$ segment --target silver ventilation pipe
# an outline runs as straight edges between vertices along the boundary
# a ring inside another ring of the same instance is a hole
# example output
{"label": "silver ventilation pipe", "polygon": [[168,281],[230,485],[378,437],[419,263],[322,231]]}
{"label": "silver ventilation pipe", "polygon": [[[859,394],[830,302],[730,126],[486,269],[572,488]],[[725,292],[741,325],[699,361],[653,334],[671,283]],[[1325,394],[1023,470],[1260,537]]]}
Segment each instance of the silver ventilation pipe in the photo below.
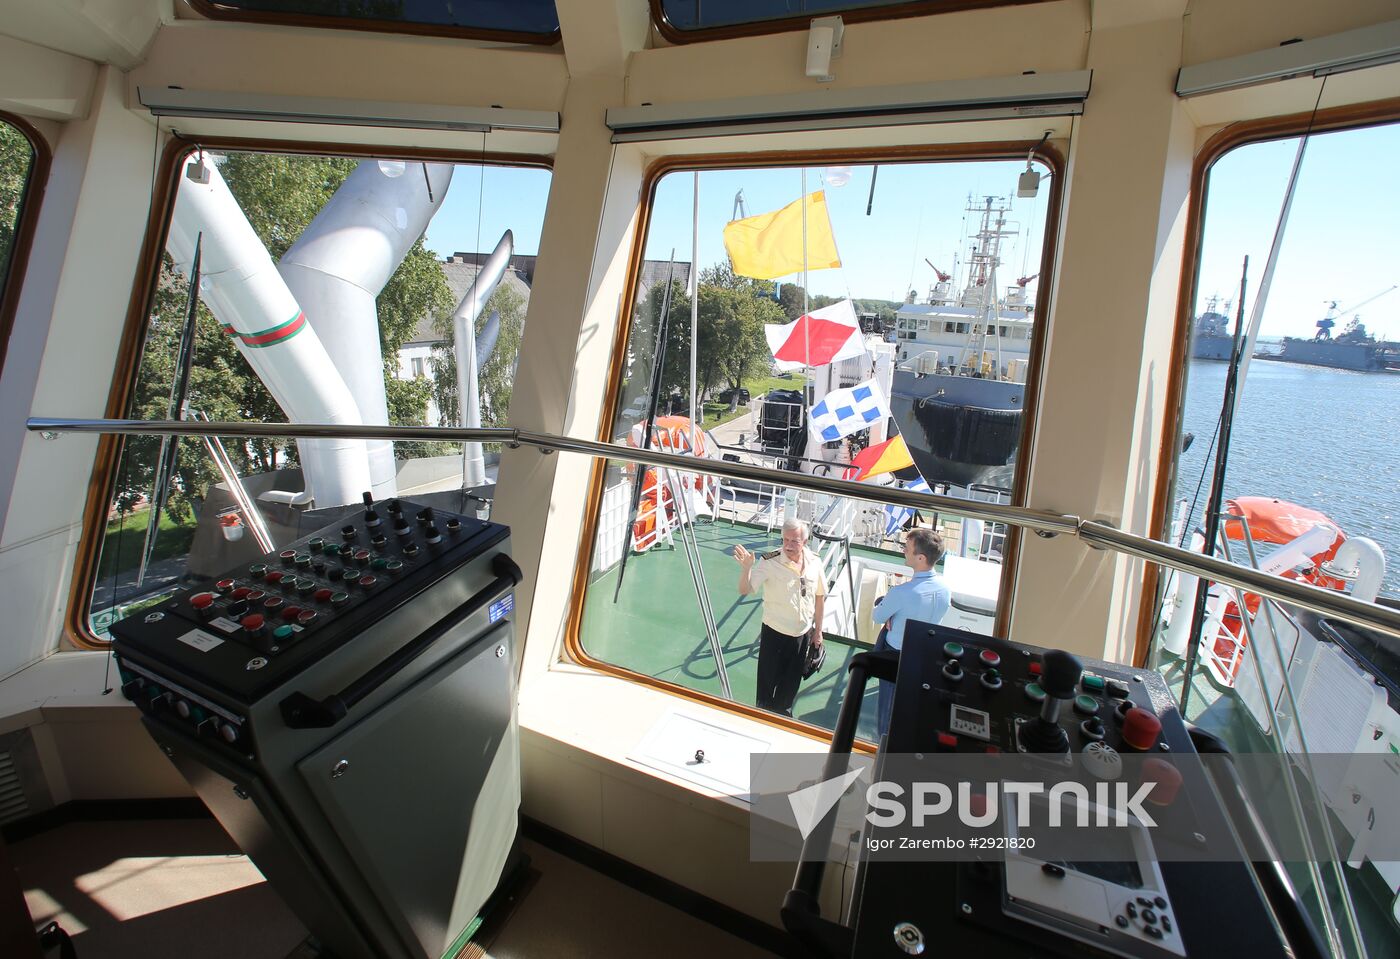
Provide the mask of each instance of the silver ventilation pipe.
{"label": "silver ventilation pipe", "polygon": [[[481,266],[452,318],[455,350],[460,426],[465,429],[477,429],[481,426],[479,377],[480,367],[486,361],[482,354],[489,358],[490,350],[479,350],[475,329],[475,321],[504,276],[513,250],[513,233],[507,229],[493,252]],[[463,461],[463,486],[468,489],[485,485],[486,481],[484,458],[481,442],[464,442]],[[499,333],[499,317],[496,318],[495,331],[490,337],[490,348],[494,350],[495,340]],[[482,338],[492,329],[489,319]]]}

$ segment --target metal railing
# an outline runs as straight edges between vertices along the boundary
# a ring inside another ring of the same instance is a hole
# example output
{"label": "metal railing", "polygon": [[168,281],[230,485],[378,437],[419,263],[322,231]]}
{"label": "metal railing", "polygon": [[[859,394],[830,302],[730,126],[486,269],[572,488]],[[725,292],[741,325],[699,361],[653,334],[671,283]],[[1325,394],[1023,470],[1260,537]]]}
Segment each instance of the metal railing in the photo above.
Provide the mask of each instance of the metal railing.
{"label": "metal railing", "polygon": [[[723,460],[706,460],[705,474],[766,483],[875,503],[906,506],[925,511],[941,511],[1027,529],[1045,538],[1064,533],[1076,536],[1091,547],[1107,549],[1163,565],[1272,598],[1400,639],[1400,611],[1205,555],[1114,528],[1110,524],[1046,510],[988,503],[778,470]],[[558,451],[657,467],[696,471],[695,457],[513,428],[472,429],[408,426],[166,421],[30,417],[26,428],[53,438],[62,433],[263,437],[311,439],[333,438],[502,443],[511,447],[530,446],[547,453]]]}

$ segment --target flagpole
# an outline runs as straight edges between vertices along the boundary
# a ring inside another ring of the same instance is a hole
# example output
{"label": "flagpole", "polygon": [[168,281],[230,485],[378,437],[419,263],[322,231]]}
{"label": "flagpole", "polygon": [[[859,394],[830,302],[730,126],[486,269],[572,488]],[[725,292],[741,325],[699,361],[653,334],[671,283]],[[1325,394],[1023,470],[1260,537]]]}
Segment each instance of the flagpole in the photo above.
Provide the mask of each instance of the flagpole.
{"label": "flagpole", "polygon": [[697,354],[698,332],[698,253],[699,231],[698,219],[699,213],[699,170],[693,173],[692,259],[690,274],[691,323],[690,366],[690,447],[693,455],[698,455],[697,434]]}
{"label": "flagpole", "polygon": [[[803,288],[802,309],[802,316],[806,316],[809,312],[808,285],[808,249],[806,168],[804,164],[801,170],[801,195],[800,199],[801,211],[803,259],[802,266]],[[803,325],[804,337],[804,366],[810,371],[810,351],[809,332],[810,322]]]}

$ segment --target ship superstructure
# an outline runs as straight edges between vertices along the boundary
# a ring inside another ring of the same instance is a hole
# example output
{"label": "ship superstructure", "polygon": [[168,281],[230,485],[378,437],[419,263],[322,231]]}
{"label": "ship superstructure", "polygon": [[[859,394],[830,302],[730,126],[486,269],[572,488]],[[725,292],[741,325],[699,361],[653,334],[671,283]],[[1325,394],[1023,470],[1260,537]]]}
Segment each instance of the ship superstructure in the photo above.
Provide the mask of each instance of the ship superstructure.
{"label": "ship superstructure", "polygon": [[941,272],[925,303],[908,303],[897,312],[896,337],[897,357],[891,399],[892,411],[919,470],[929,482],[946,482],[962,486],[984,483],[1007,486],[1019,443],[1032,333],[1034,308],[1026,293],[1033,276],[1020,278],[998,297],[997,275],[1003,239],[1018,235],[1008,218],[1006,200],[988,195],[967,210],[980,218],[980,227],[972,239],[964,287],[954,293],[952,276]]}

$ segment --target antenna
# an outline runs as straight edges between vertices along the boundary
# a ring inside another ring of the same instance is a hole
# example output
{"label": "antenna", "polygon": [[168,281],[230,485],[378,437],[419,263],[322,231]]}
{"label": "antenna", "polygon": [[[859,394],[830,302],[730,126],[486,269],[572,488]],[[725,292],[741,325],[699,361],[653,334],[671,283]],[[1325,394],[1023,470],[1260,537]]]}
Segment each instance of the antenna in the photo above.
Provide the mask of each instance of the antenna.
{"label": "antenna", "polygon": [[735,194],[732,212],[731,216],[731,220],[743,219],[748,216],[744,195],[744,191],[741,187]]}

